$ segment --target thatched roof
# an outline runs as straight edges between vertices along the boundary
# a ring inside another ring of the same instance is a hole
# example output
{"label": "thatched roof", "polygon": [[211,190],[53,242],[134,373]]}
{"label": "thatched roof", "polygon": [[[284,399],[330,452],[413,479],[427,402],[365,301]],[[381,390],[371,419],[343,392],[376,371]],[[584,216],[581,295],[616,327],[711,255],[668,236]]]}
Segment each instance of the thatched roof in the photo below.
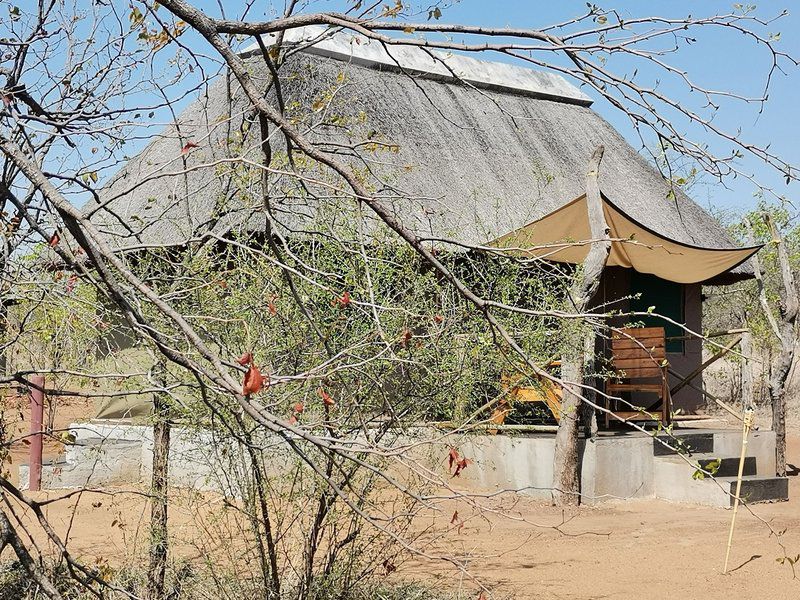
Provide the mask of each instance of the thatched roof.
{"label": "thatched roof", "polygon": [[[554,74],[451,56],[445,70],[425,64],[428,54],[414,48],[392,49],[390,58],[382,48],[340,35],[293,55],[281,69],[281,94],[288,108],[315,107],[302,126],[314,125],[306,133],[317,142],[354,143],[377,139],[380,145],[358,147],[364,164],[348,157],[376,193],[390,203],[407,227],[424,236],[453,239],[464,244],[482,245],[547,214],[583,194],[589,153],[600,143],[606,149],[599,176],[602,193],[636,221],[666,237],[694,246],[725,248],[734,246],[721,225],[679,189],[671,195],[669,183],[594,110],[585,94]],[[180,135],[174,126],[162,132],[101,191],[112,213],[100,210],[92,217],[121,247],[138,242],[178,244],[209,227],[221,228],[249,220],[249,227],[260,225],[252,216],[252,200],[242,200],[244,190],[258,188],[257,177],[230,176],[230,164],[197,167],[229,156],[243,156],[258,163],[261,158],[246,123],[251,116],[244,94],[234,80],[221,77],[179,117]],[[278,224],[293,230],[314,219],[324,199],[312,203],[291,190],[297,187],[277,185],[273,203]],[[269,80],[261,59],[257,56],[248,59],[256,83]],[[182,170],[185,164],[194,170],[185,175],[162,176]],[[188,141],[200,146],[183,155],[181,150]],[[734,270],[734,277],[748,276],[747,265]],[[325,117],[337,116],[334,125],[317,125]],[[277,153],[283,148],[280,134],[275,135]],[[450,69],[469,82],[455,81]],[[310,176],[325,177],[314,170]]]}

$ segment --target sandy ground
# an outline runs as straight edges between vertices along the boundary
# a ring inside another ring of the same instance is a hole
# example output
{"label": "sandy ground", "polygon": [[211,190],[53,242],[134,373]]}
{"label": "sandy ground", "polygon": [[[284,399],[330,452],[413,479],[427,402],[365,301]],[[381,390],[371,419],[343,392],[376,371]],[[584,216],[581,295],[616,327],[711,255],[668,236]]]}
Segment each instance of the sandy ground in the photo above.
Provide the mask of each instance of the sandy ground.
{"label": "sandy ground", "polygon": [[[468,562],[470,575],[476,577],[490,592],[486,598],[553,599],[650,598],[701,598],[705,600],[749,598],[800,598],[800,580],[793,579],[791,566],[777,562],[786,555],[800,556],[800,477],[790,477],[790,502],[752,506],[754,514],[740,510],[731,561],[732,573],[721,575],[731,511],[650,500],[629,501],[563,511],[523,496],[482,502],[484,510],[477,512],[463,501],[448,503],[439,513],[419,518],[419,527],[427,528],[428,554],[451,554]],[[74,554],[88,561],[125,562],[146,537],[147,501],[140,495],[124,490],[110,490],[108,494],[86,493],[47,505],[46,514],[61,535],[69,535],[69,545]],[[194,495],[192,502],[176,502],[170,517],[177,555],[195,561],[217,551],[224,553],[231,542],[208,548],[214,532],[196,528],[199,513],[220,510],[220,499]],[[460,590],[462,599],[477,599],[480,585],[443,561],[409,558],[390,578],[430,581],[443,590]],[[788,463],[800,466],[800,431],[789,438]],[[56,424],[67,422],[85,407],[79,405],[61,410]],[[61,497],[65,492],[43,492],[34,496],[39,499]],[[450,525],[453,510],[457,510],[465,526]],[[26,447],[14,449],[14,463],[25,457]],[[769,532],[787,530],[779,539]],[[58,444],[51,444],[48,451],[58,453]]]}
{"label": "sandy ground", "polygon": [[[728,575],[721,575],[732,511],[720,509],[651,500],[629,501],[598,507],[583,507],[565,512],[524,498],[506,512],[520,520],[484,514],[467,519],[460,535],[448,537],[451,550],[470,557],[470,571],[498,597],[513,597],[522,599],[701,598],[705,600],[751,598],[787,599],[800,597],[800,579],[794,579],[790,564],[777,562],[787,554],[794,558],[800,556],[800,478],[795,467],[790,482],[790,502],[752,505],[752,513],[740,509]],[[404,567],[403,575],[421,578],[436,577],[443,587],[463,585],[466,598],[478,598],[476,584],[461,579],[449,569],[416,560]],[[790,437],[787,454],[790,465],[800,465],[800,434]],[[769,532],[787,531],[778,539]],[[548,528],[566,521],[558,530]],[[460,509],[462,519],[469,513]]]}
{"label": "sandy ground", "polygon": [[[731,511],[646,500],[580,508],[564,512],[539,502],[520,497],[483,503],[486,509],[479,514],[461,502],[446,506],[438,515],[420,518],[420,526],[429,527],[427,553],[448,553],[467,560],[469,571],[491,591],[491,598],[549,599],[672,598],[736,599],[741,598],[799,598],[800,580],[793,580],[790,565],[776,562],[785,553],[770,529],[787,532],[780,539],[790,556],[800,555],[800,477],[791,477],[790,503],[754,505],[754,515],[741,511],[731,561],[732,573],[721,575]],[[114,495],[85,494],[48,505],[47,516],[63,536],[68,530],[71,550],[88,561],[124,562],[144,538],[148,508],[144,498],[113,489]],[[392,577],[436,582],[436,588],[461,590],[463,599],[478,598],[479,586],[442,561],[413,558],[404,563]],[[183,557],[193,561],[215,551],[207,545],[215,536],[196,528],[197,504],[177,502],[172,513],[173,536],[180,541],[175,550]],[[800,436],[791,437],[788,462],[800,465]],[[451,508],[458,511],[465,523],[461,530],[450,524]],[[209,514],[220,507],[218,500],[201,500]],[[64,492],[44,492],[37,498],[55,498]]]}

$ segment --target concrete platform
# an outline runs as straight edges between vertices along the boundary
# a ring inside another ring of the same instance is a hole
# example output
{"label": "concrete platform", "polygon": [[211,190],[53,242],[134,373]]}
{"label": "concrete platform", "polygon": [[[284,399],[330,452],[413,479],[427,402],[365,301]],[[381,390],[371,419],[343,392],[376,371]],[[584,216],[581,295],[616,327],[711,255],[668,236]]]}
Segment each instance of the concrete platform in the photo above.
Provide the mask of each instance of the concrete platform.
{"label": "concrete platform", "polygon": [[[634,498],[653,498],[726,507],[731,505],[731,482],[737,472],[741,438],[740,430],[702,430],[693,428],[676,430],[670,440],[640,432],[603,432],[595,438],[580,441],[582,502],[589,504]],[[72,425],[69,429],[77,441],[68,447],[63,462],[43,466],[42,488],[48,489],[90,487],[138,482],[149,479],[152,467],[152,428],[144,426],[98,422]],[[551,498],[555,435],[550,433],[508,435],[463,435],[457,442],[460,453],[473,461],[458,480],[470,491],[483,492],[511,491],[545,499]],[[239,449],[229,441],[217,439],[208,431],[173,428],[170,458],[170,481],[174,485],[238,496],[237,482],[247,480],[249,469]],[[788,482],[783,478],[775,478],[775,437],[771,431],[755,431],[749,438],[742,497],[749,502],[784,500],[788,498]],[[445,446],[456,443],[453,439],[440,440],[442,431],[424,428],[414,433],[416,443],[428,439],[437,447],[428,447],[432,469],[439,469]],[[275,446],[270,469],[282,474],[296,458],[281,439],[275,436],[264,441]],[[24,490],[28,482],[28,466],[20,466],[20,481]],[[716,474],[702,472],[716,466]]]}
{"label": "concrete platform", "polygon": [[[601,432],[594,440],[583,440],[581,444],[581,479],[582,501],[588,504],[631,498],[654,498],[724,507],[731,506],[730,477],[736,475],[742,438],[741,430],[724,430],[687,428],[675,430],[672,438],[652,436],[641,432]],[[474,457],[477,468],[463,474],[476,489],[509,489],[545,499],[549,498],[555,437],[550,433],[523,436],[478,436],[470,438],[463,451],[465,455]],[[757,431],[750,434],[744,474],[748,476],[741,495],[750,502],[776,501],[788,499],[788,482],[775,480],[775,437],[772,431]],[[717,476],[701,471],[717,461],[719,465]],[[745,485],[751,494],[745,497]],[[695,475],[700,469],[702,478]]]}

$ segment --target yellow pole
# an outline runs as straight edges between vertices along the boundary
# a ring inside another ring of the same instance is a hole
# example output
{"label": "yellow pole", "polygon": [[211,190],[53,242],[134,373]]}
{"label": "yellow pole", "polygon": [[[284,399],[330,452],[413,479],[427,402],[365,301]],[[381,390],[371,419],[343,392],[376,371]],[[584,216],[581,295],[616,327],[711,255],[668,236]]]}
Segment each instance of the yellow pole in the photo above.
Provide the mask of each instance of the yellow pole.
{"label": "yellow pole", "polygon": [[740,501],[741,486],[749,434],[753,424],[754,412],[751,406],[744,411],[742,444],[738,469],[737,480],[733,511],[724,565],[722,573],[726,574],[728,570],[728,566],[734,531],[736,518]]}

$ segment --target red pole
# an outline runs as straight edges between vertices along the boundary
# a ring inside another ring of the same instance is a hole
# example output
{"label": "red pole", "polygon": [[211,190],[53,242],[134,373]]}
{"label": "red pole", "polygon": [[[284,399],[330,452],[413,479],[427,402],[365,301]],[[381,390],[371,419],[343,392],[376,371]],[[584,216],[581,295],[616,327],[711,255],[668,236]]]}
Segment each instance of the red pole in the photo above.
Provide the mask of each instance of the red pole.
{"label": "red pole", "polygon": [[33,386],[30,387],[31,408],[31,438],[29,464],[29,491],[39,491],[41,483],[43,438],[42,432],[43,428],[43,422],[44,390],[45,381],[44,377],[40,375],[34,375],[29,378]]}

